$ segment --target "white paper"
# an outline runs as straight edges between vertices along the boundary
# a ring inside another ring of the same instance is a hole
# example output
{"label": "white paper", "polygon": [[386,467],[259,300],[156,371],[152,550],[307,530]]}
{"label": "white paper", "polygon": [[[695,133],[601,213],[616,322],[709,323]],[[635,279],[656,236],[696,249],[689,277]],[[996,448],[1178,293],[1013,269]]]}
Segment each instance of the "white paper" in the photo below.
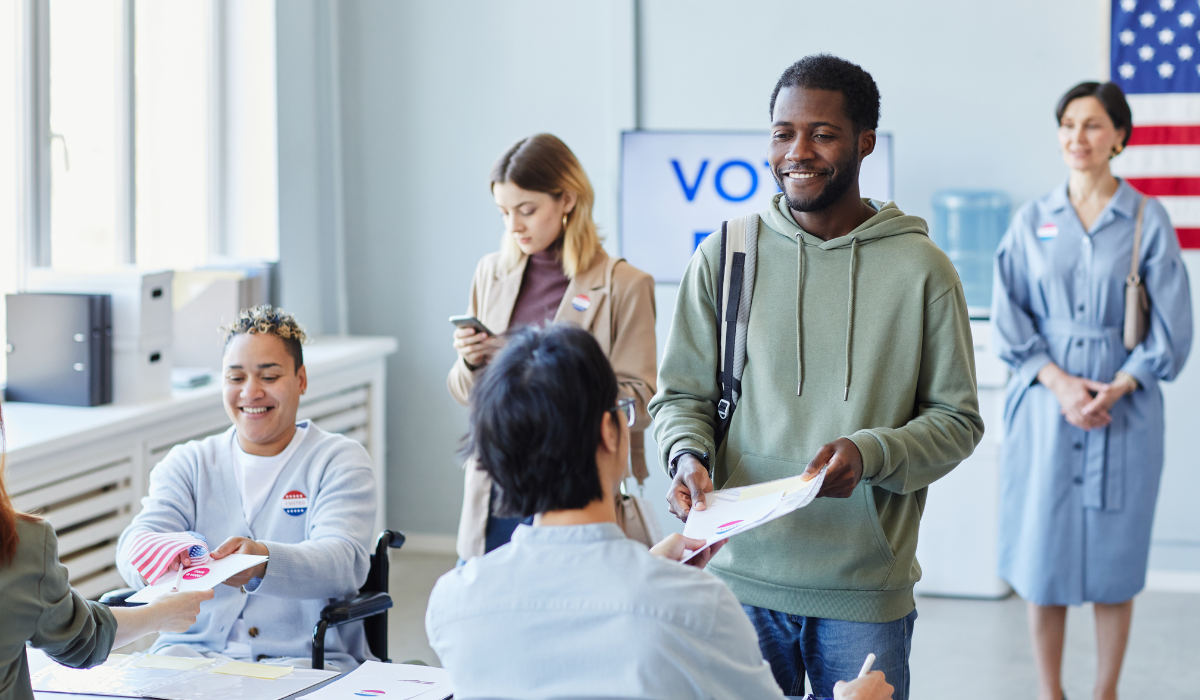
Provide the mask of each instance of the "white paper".
{"label": "white paper", "polygon": [[[691,509],[683,533],[686,537],[706,540],[706,547],[771,521],[806,506],[814,500],[821,487],[826,472],[822,469],[816,477],[806,482],[794,476],[760,484],[712,492],[706,496],[706,509],[702,511]],[[688,561],[701,550],[686,552],[683,561]]]}
{"label": "white paper", "polygon": [[424,666],[397,664],[388,664],[366,660],[358,669],[328,684],[305,696],[305,700],[359,700],[364,697],[377,697],[381,700],[408,700],[419,697],[423,700],[440,700],[452,694],[449,673],[444,669]]}
{"label": "white paper", "polygon": [[705,540],[707,546],[720,542],[735,534],[750,529],[777,508],[784,496],[782,491],[744,501],[727,499],[720,497],[707,497],[705,511],[692,508],[686,521],[683,533],[685,537]]}
{"label": "white paper", "polygon": [[[212,589],[229,578],[268,559],[268,556],[235,553],[221,559],[215,560],[185,569],[179,588],[180,591],[200,591]],[[161,577],[155,585],[146,587],[128,598],[129,603],[148,603],[170,592],[176,579],[175,571]]]}

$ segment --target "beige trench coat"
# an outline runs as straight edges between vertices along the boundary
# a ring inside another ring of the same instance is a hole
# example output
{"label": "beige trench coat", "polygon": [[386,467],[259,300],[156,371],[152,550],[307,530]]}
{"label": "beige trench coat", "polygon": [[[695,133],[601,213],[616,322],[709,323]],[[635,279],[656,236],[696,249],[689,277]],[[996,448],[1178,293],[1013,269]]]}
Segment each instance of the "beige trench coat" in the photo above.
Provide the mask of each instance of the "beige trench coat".
{"label": "beige trench coat", "polygon": [[[636,398],[637,420],[631,433],[631,471],[641,484],[648,474],[645,459],[643,432],[651,420],[645,407],[656,391],[656,356],[654,282],[652,277],[624,261],[602,253],[588,270],[580,273],[569,284],[553,320],[576,324],[592,333],[612,364],[622,395]],[[467,314],[474,316],[496,334],[506,331],[519,293],[527,259],[525,255],[509,272],[500,268],[500,253],[486,255],[480,262],[473,279]],[[484,554],[486,526],[490,506],[491,480],[471,459],[465,466],[465,490],[457,542],[457,553],[463,560]],[[450,393],[461,404],[466,405],[478,371],[471,372],[460,357],[452,367],[447,382]],[[589,298],[586,310],[578,311],[571,302],[579,295]]]}

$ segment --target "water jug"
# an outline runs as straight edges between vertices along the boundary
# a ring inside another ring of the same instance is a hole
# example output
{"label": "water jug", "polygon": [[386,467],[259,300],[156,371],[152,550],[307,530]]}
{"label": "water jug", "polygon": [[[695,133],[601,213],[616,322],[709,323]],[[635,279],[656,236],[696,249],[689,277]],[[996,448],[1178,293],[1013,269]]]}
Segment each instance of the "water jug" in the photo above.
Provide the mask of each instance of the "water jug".
{"label": "water jug", "polygon": [[943,190],[933,194],[934,218],[930,237],[950,258],[959,274],[972,318],[986,318],[991,303],[993,262],[994,253],[1007,228],[1010,208],[1010,199],[1003,191]]}

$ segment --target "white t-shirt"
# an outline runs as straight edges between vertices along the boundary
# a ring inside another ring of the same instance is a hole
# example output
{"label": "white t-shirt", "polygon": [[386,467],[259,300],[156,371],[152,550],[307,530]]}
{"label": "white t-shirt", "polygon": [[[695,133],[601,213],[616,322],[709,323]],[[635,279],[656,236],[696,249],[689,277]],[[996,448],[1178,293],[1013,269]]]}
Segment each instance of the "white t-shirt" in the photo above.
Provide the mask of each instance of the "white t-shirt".
{"label": "white t-shirt", "polygon": [[236,436],[232,443],[234,469],[242,499],[242,507],[248,526],[261,510],[270,494],[279,475],[298,449],[308,429],[308,420],[297,424],[296,432],[288,446],[277,455],[266,457],[249,454],[242,450]]}
{"label": "white t-shirt", "polygon": [[[232,457],[242,503],[243,512],[248,526],[261,510],[269,496],[281,472],[298,449],[306,434],[309,424],[307,420],[296,425],[296,432],[288,446],[278,455],[266,457],[249,454],[242,450],[236,436],[232,443]],[[223,655],[238,659],[249,658],[251,653],[248,629],[244,620],[240,615],[231,629]]]}

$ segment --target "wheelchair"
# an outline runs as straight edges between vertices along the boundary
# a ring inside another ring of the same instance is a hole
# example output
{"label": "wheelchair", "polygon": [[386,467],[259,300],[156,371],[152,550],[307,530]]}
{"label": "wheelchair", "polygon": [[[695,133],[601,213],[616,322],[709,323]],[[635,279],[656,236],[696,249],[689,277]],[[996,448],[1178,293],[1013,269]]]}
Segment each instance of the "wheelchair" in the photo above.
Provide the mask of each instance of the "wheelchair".
{"label": "wheelchair", "polygon": [[[390,568],[387,549],[400,549],[405,541],[405,537],[400,531],[384,530],[377,537],[374,553],[370,554],[370,567],[366,581],[357,594],[330,604],[323,609],[314,628],[312,643],[312,669],[324,668],[325,636],[328,629],[359,620],[363,621],[364,630],[370,652],[382,662],[390,662],[387,651],[387,610],[394,606],[388,590]],[[127,598],[136,593],[135,589],[127,588],[111,591],[101,596],[100,602],[111,607],[134,607],[139,603],[127,603]]]}

